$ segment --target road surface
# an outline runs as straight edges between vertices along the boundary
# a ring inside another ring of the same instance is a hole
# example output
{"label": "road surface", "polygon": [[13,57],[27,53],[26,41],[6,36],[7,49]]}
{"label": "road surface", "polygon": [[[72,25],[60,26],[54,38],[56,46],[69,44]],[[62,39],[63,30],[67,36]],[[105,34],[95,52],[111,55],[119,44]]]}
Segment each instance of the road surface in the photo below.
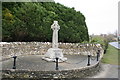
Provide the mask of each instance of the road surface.
{"label": "road surface", "polygon": [[103,64],[102,62],[102,71],[96,75],[89,78],[118,78],[119,77],[118,72],[119,70],[120,72],[120,66],[116,65],[108,64]]}
{"label": "road surface", "polygon": [[110,42],[109,44],[113,46],[118,49],[120,49],[120,44],[117,42]]}

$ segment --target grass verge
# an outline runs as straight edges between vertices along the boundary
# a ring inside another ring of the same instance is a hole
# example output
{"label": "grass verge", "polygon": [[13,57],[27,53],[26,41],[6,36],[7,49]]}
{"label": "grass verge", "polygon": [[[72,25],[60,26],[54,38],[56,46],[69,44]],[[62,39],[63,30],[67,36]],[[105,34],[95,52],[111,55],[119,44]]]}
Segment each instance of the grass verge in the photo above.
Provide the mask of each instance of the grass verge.
{"label": "grass verge", "polygon": [[118,65],[119,64],[120,66],[120,60],[119,62],[118,56],[120,56],[120,50],[117,49],[110,45],[108,45],[108,48],[102,59],[103,64],[104,63]]}

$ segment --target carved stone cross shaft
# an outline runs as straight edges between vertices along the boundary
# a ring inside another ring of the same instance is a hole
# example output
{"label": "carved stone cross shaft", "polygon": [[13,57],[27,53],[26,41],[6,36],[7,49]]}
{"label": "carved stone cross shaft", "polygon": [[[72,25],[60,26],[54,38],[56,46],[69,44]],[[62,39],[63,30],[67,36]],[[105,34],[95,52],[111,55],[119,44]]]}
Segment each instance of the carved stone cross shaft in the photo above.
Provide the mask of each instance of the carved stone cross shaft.
{"label": "carved stone cross shaft", "polygon": [[52,48],[58,48],[58,32],[60,28],[59,24],[58,26],[58,21],[54,21],[54,22],[51,26],[52,31],[53,30],[52,43]]}

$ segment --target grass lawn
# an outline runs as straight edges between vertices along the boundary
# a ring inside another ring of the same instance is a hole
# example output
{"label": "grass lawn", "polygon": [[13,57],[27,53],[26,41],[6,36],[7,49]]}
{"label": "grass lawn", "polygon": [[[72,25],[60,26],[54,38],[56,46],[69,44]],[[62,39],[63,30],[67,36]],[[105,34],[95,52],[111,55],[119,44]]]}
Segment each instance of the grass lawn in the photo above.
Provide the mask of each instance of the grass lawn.
{"label": "grass lawn", "polygon": [[120,61],[118,61],[118,56],[120,56],[120,50],[117,49],[110,45],[108,45],[108,48],[102,59],[103,64],[104,63],[111,64],[119,65],[118,64],[120,65]]}

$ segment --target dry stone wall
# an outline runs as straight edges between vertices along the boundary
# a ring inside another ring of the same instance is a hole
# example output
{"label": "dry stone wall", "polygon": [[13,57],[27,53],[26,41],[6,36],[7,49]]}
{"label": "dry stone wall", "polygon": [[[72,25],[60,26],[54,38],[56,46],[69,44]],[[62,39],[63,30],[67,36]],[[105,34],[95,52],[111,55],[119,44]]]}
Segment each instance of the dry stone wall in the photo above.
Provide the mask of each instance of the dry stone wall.
{"label": "dry stone wall", "polygon": [[[47,51],[48,49],[52,47],[50,42],[11,42],[3,44],[0,45],[2,49],[2,56],[5,57],[9,57],[15,55],[19,56],[20,55],[27,55],[25,54],[29,55],[27,54],[34,55],[44,55]],[[59,48],[63,49],[63,54],[70,55],[76,54],[77,55],[87,55],[89,51],[91,55],[94,56],[96,55],[98,49],[102,50],[101,51],[102,54],[103,52],[103,50],[100,44],[88,44],[72,43],[59,43]]]}
{"label": "dry stone wall", "polygon": [[9,70],[2,70],[3,74],[2,72],[3,79],[5,78],[14,80],[19,79],[43,79],[41,80],[45,79],[44,80],[48,79],[52,80],[53,79],[58,79],[56,80],[61,79],[66,79],[64,78],[68,79],[81,78],[85,78],[89,76],[92,76],[98,73],[99,71],[100,73],[101,67],[99,63],[98,61],[97,63],[91,66],[89,66],[79,69],[65,70],[61,70],[55,71],[57,70],[51,71],[39,71],[35,70],[37,71],[25,70],[16,70],[18,69],[14,70],[13,69]]}

